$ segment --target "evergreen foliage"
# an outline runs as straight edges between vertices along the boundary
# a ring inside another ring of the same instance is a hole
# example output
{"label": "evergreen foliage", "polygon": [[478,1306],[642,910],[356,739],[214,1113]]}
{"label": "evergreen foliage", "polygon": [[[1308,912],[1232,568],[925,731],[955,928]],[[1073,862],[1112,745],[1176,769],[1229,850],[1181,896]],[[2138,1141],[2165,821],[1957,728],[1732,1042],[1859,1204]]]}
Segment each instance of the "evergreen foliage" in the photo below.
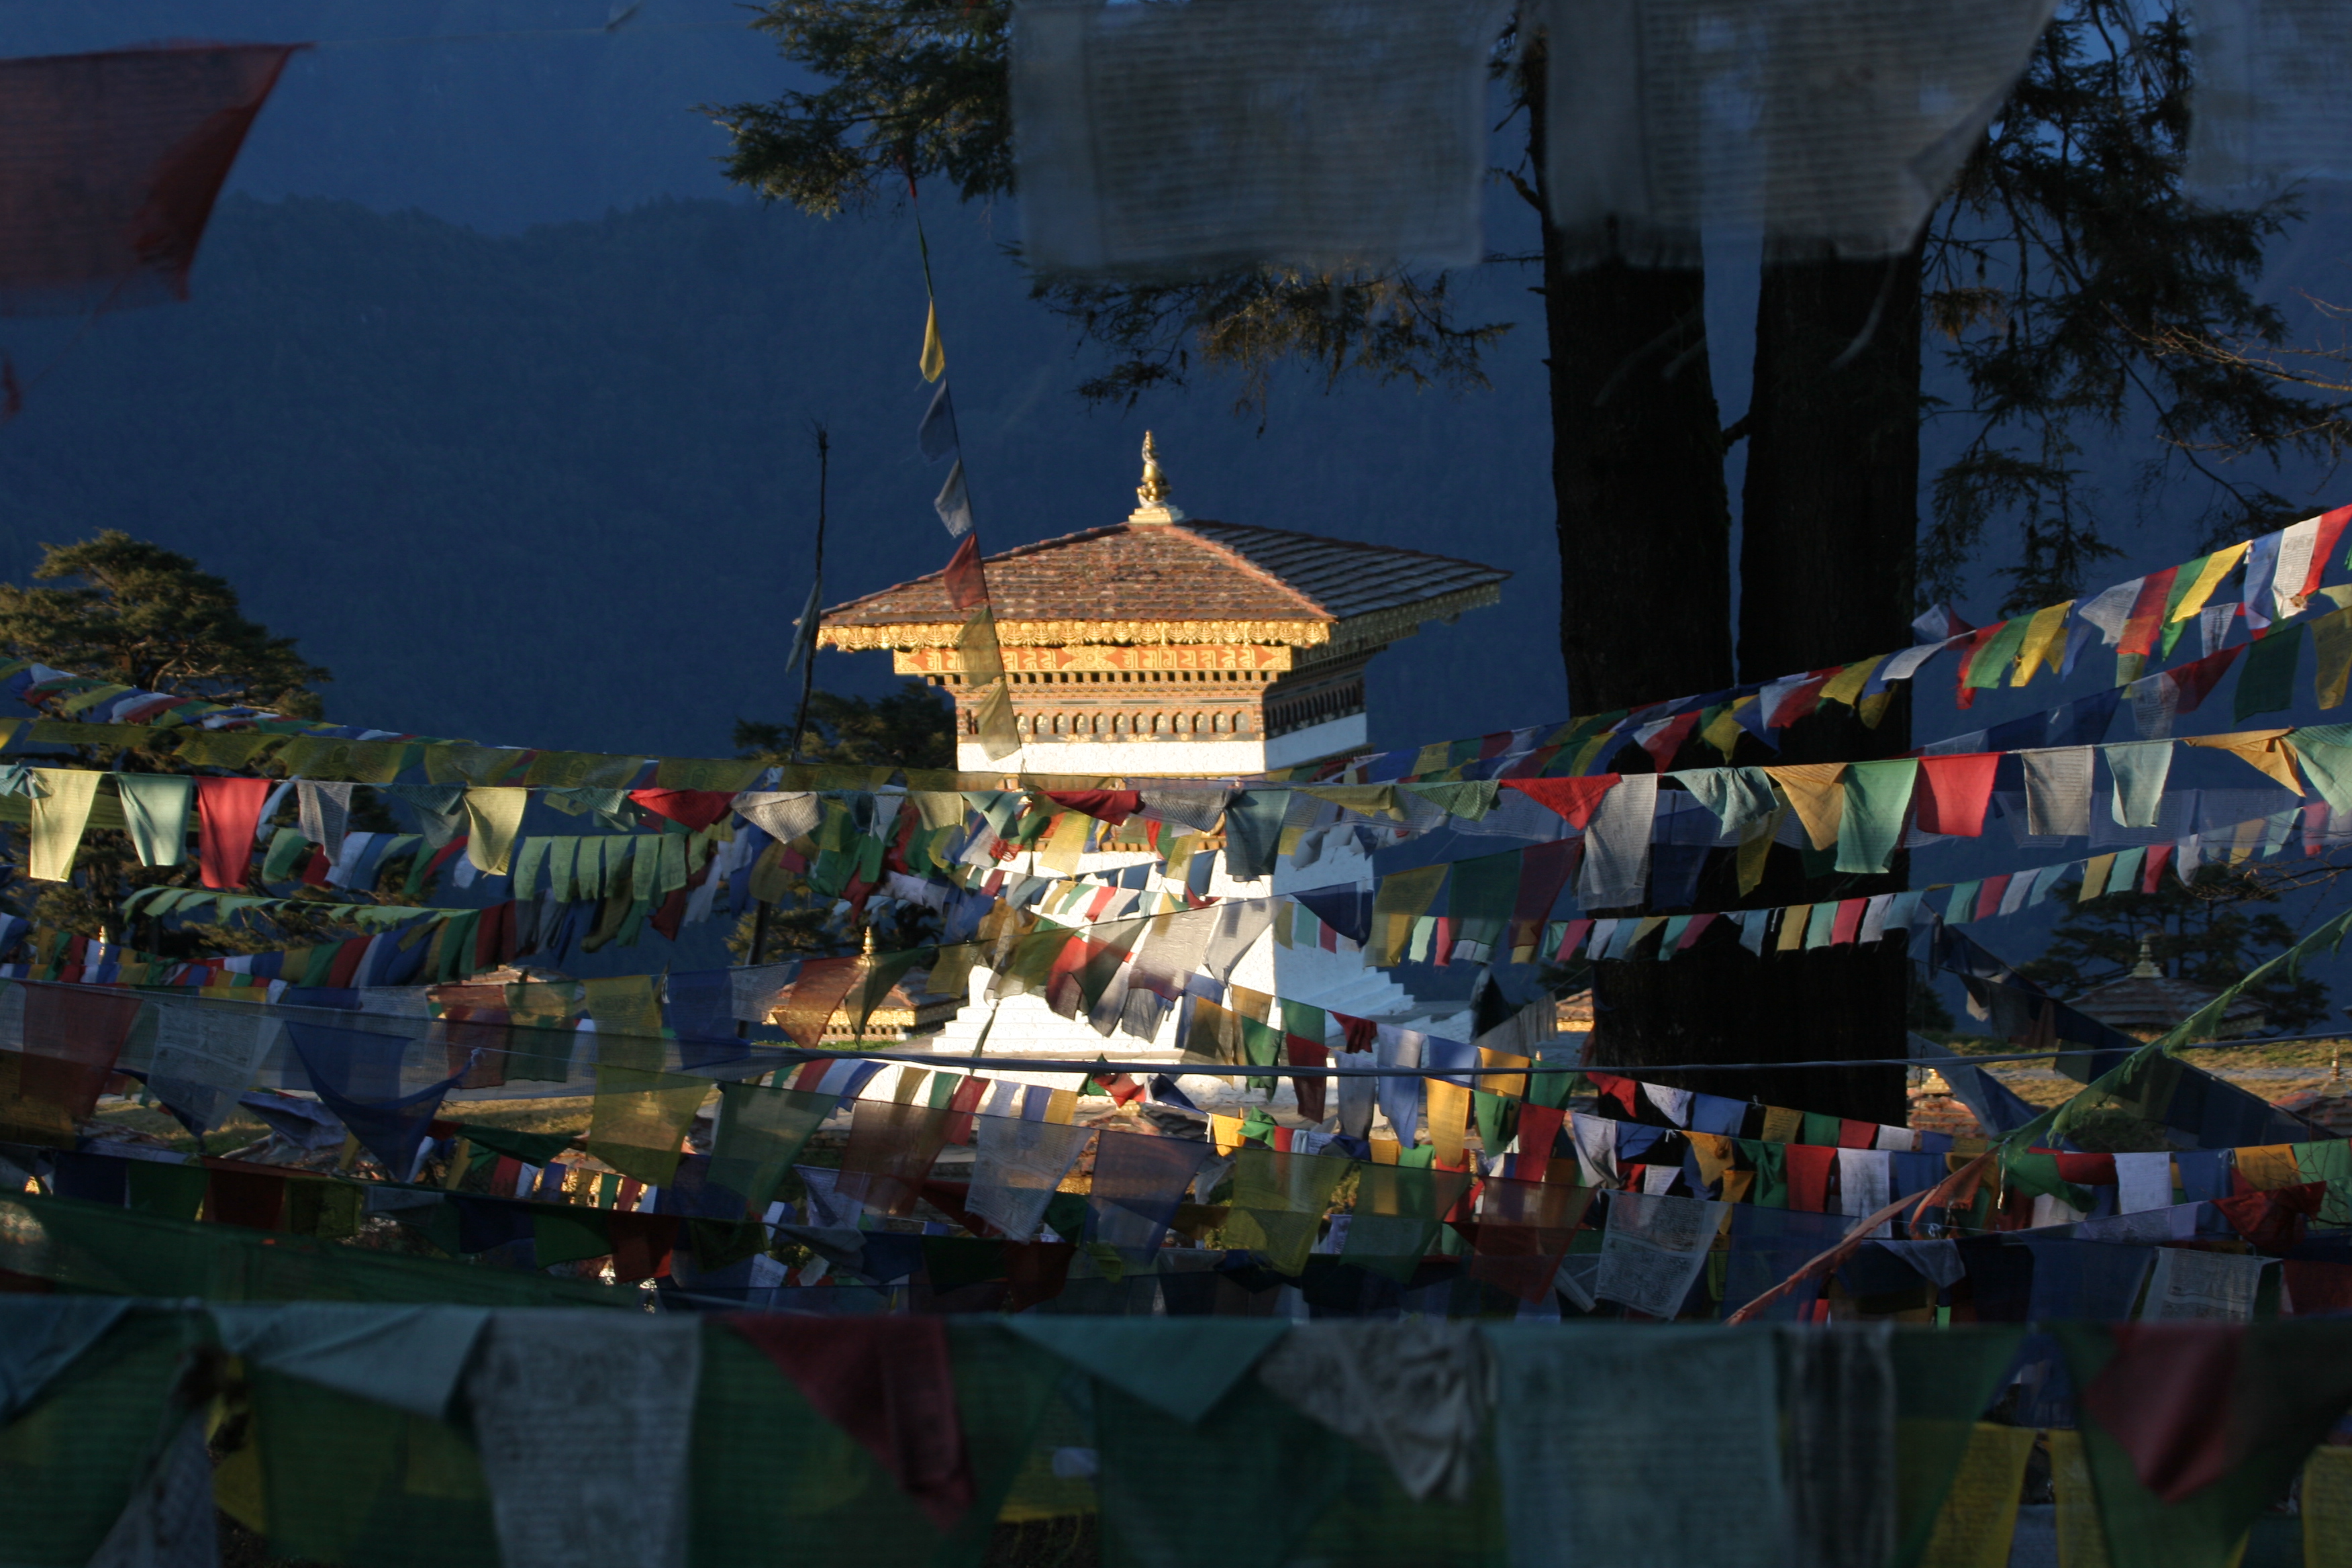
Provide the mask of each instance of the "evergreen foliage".
{"label": "evergreen foliage", "polygon": [[[2021,966],[2021,972],[2069,999],[2129,973],[2139,960],[2142,942],[2163,974],[2215,991],[2228,987],[2296,940],[2297,932],[2281,915],[2254,906],[2274,904],[2278,895],[2256,871],[2209,864],[2199,868],[2186,886],[2177,877],[2160,877],[2157,892],[2113,891],[2088,903],[2074,903],[2041,957]],[[2263,1010],[2267,1030],[2282,1033],[2305,1032],[2327,1018],[2330,988],[2316,978],[2276,976],[2241,994]],[[2071,901],[2080,884],[2067,884],[2054,896]]]}

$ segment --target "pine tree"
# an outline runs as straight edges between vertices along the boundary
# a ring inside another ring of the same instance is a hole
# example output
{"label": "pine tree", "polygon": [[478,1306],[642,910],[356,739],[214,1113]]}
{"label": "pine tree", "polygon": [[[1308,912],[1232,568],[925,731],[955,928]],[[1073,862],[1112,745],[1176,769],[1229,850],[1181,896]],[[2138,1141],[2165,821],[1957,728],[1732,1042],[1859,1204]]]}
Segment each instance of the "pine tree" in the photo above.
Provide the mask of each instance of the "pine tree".
{"label": "pine tree", "polygon": [[[32,574],[37,586],[0,584],[0,645],[11,658],[32,659],[70,673],[108,677],[143,689],[311,718],[322,710],[314,685],[331,679],[330,671],[301,658],[294,642],[244,616],[233,586],[190,558],[112,530],[79,543],[47,546]],[[37,925],[113,940],[130,940],[120,917],[123,901],[143,887],[196,885],[199,872],[193,862],[164,869],[142,867],[126,834],[92,827],[83,836],[71,883],[16,882],[7,889],[13,907]],[[187,922],[168,934],[144,924],[136,945],[176,957],[256,951],[299,941],[328,941],[347,934],[322,916],[293,912],[274,916],[268,930]],[[77,765],[150,773],[184,772],[173,757],[169,731],[158,731],[154,742],[130,747],[75,747]],[[390,816],[364,798],[355,800],[354,827],[390,828]],[[383,883],[396,889],[408,863],[404,860],[379,868]],[[394,891],[381,901],[414,902]]]}
{"label": "pine tree", "polygon": [[[2209,864],[2199,868],[2186,885],[2175,877],[2162,877],[2154,894],[2131,889],[2074,906],[2040,957],[2019,967],[2067,999],[2132,973],[2144,952],[2167,975],[2218,992],[2295,942],[2297,933],[2284,918],[2256,906],[2275,904],[2279,894],[2257,870]],[[2273,977],[2241,994],[2263,1008],[2267,1029],[2285,1034],[2305,1031],[2323,1022],[2330,1013],[2330,988],[2318,979],[2300,975]],[[2070,901],[2079,889],[2079,882],[2060,887],[2055,896]]]}

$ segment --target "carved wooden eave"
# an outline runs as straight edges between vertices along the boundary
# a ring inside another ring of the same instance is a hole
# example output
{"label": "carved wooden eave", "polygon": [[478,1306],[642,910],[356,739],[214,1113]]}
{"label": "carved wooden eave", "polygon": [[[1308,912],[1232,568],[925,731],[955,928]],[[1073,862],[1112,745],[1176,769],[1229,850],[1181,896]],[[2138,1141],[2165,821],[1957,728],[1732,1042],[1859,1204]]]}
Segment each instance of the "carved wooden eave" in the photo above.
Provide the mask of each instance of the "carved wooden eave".
{"label": "carved wooden eave", "polygon": [[1454,622],[1462,612],[1500,602],[1499,584],[1485,584],[1446,594],[1423,601],[1343,619],[1333,626],[1312,658],[1318,661],[1381,646],[1417,634],[1420,626],[1432,621]]}
{"label": "carved wooden eave", "polygon": [[[996,623],[999,643],[1009,647],[1229,645],[1319,647],[1332,638],[1331,623],[1303,620],[1141,621],[1008,620]],[[961,623],[931,622],[888,625],[843,625],[827,622],[821,626],[818,645],[849,651],[956,647],[963,629]],[[1496,595],[1489,588],[1486,598],[1475,603],[1492,602]]]}

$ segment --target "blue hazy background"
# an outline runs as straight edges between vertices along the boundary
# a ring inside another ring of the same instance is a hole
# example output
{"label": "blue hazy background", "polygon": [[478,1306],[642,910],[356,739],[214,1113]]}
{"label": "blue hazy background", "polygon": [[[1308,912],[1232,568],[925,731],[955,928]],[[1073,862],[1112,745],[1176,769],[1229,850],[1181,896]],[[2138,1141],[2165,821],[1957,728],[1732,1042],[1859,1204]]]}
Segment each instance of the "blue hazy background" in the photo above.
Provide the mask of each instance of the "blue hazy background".
{"label": "blue hazy background", "polygon": [[[81,321],[0,321],[0,342],[28,383],[26,413],[0,430],[0,574],[21,580],[41,547],[115,527],[189,552],[237,584],[250,612],[334,670],[330,714],[383,728],[540,747],[725,755],[735,719],[785,716],[795,687],[781,668],[807,585],[816,487],[811,422],[833,432],[828,603],[935,569],[950,547],[929,504],[940,475],[914,453],[923,293],[913,228],[901,205],[828,223],[758,203],[723,182],[724,133],[695,106],[774,96],[796,79],[732,0],[653,0],[607,33],[608,0],[249,0],[76,7],[4,0],[0,49],[26,56],[184,37],[318,42],[296,58],[243,152],[196,267],[190,302]],[[1089,410],[1072,391],[1096,361],[1039,306],[1003,247],[1019,233],[1011,205],[961,206],[939,189],[925,206],[969,468],[984,539],[992,550],[1118,521],[1130,506],[1141,432],[1156,430],[1179,503],[1193,514],[1462,555],[1511,570],[1502,604],[1398,645],[1372,667],[1373,739],[1391,747],[1563,718],[1539,305],[1528,268],[1491,264],[1458,284],[1468,314],[1517,324],[1489,362],[1490,388],[1460,394],[1284,376],[1264,416],[1234,416],[1235,386],[1213,377],[1131,410]],[[2084,454],[2093,501],[2124,553],[2091,586],[2181,560],[2201,542],[2212,491],[2179,472],[2149,479],[2153,443],[2130,431]],[[2320,192],[2313,218],[2277,248],[2265,284],[2320,347],[2338,333],[2309,300],[2351,300],[2345,208]],[[1728,246],[1712,259],[1709,321],[1714,383],[1727,424],[1748,401],[1755,256]],[[2010,716],[2025,693],[1960,717],[1931,678],[1916,731],[1922,742]],[[824,655],[820,679],[838,690],[886,690],[886,657]],[[2330,470],[2250,475],[2317,508],[2348,497]],[[1501,251],[1529,248],[1527,215],[1497,186],[1488,238]],[[1992,616],[2007,538],[1995,535],[1962,613]],[[1984,928],[1997,947],[2023,957],[2047,914]],[[2225,728],[2225,689],[2189,730]],[[1930,424],[1927,473],[1956,437]]]}

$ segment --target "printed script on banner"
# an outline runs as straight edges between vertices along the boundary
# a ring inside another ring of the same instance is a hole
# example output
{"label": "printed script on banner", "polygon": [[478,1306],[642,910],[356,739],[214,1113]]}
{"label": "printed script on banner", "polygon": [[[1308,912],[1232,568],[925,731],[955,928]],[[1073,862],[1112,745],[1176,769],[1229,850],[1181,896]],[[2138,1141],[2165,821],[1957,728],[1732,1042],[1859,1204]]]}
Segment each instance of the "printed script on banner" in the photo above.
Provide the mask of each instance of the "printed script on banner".
{"label": "printed script on banner", "polygon": [[[1131,647],[1005,647],[1003,651],[1003,669],[1015,673],[1190,671],[1231,670],[1286,670],[1292,668],[1292,649],[1287,647],[1208,645]],[[964,672],[961,653],[952,647],[894,651],[894,672],[901,674],[938,675]]]}

